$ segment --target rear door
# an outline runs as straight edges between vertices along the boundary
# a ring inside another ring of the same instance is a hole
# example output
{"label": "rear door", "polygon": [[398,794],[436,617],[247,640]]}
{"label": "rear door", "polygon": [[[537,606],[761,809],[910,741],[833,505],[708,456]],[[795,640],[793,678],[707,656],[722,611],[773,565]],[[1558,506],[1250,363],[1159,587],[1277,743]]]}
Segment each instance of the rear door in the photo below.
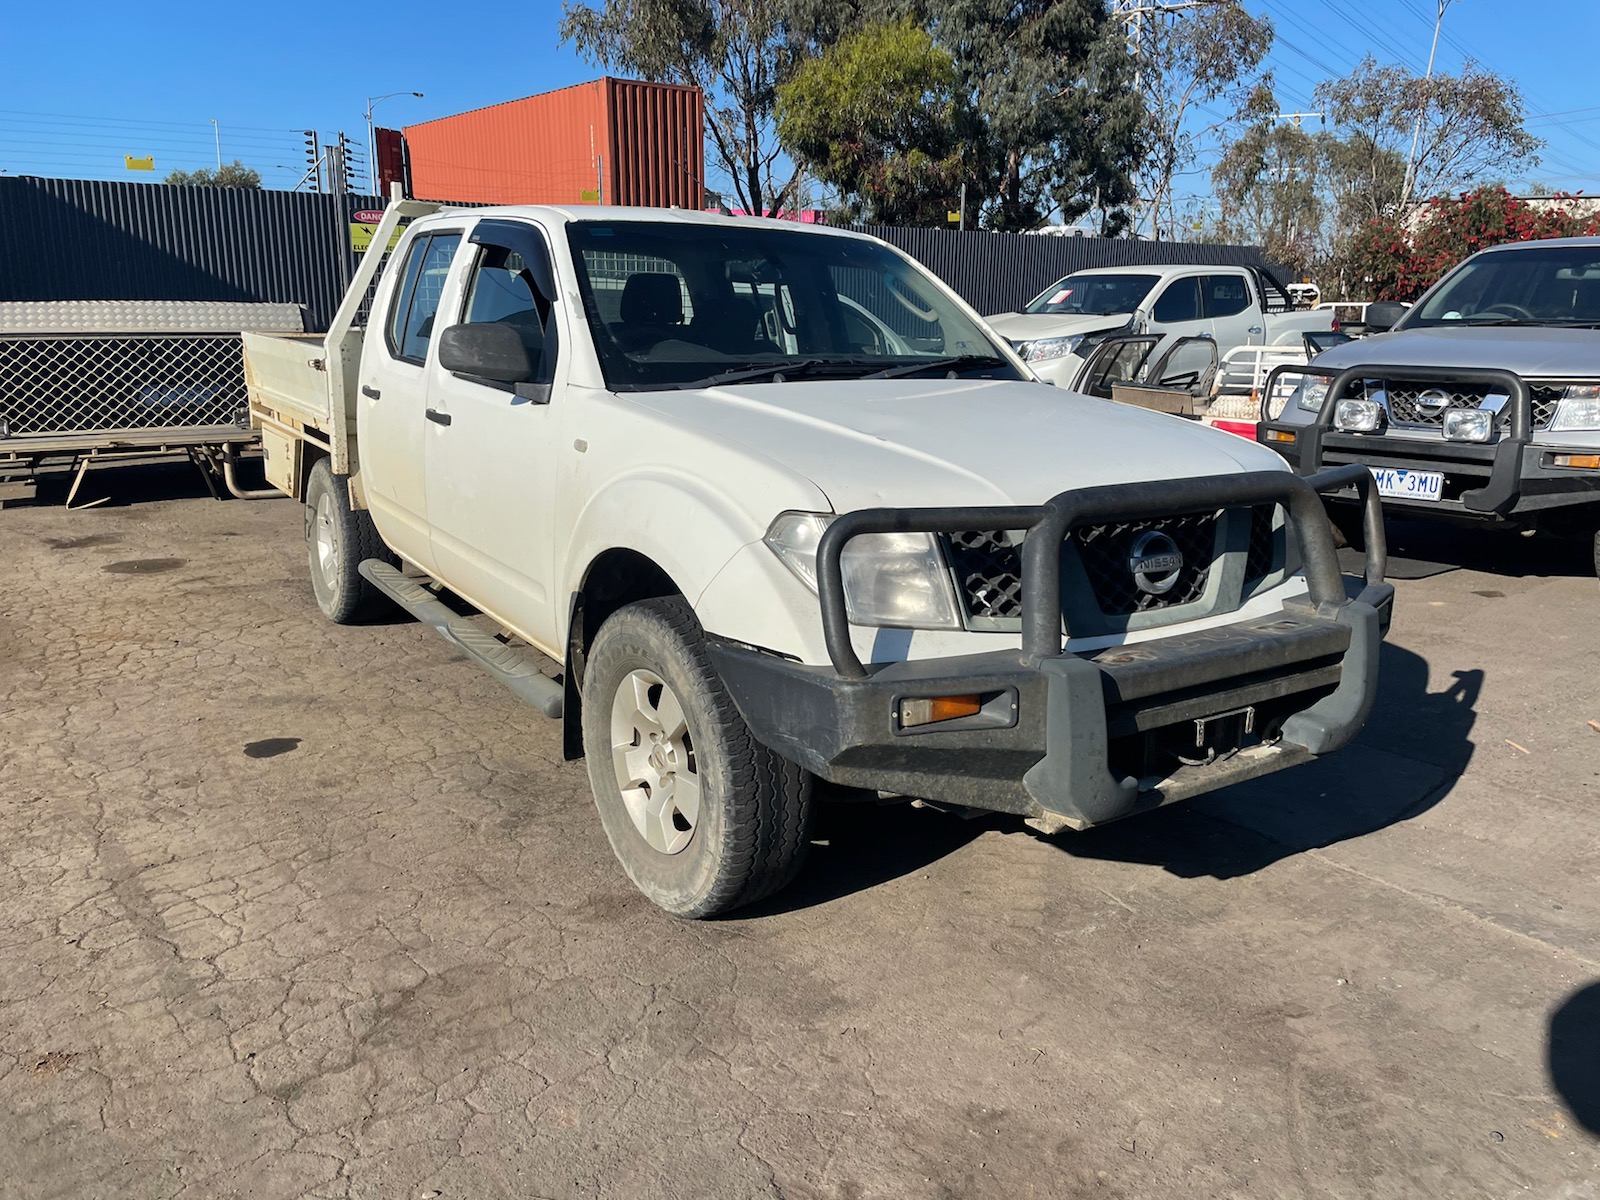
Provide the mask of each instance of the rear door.
{"label": "rear door", "polygon": [[1202,311],[1222,354],[1241,345],[1264,344],[1264,326],[1261,309],[1250,283],[1243,272],[1218,272],[1200,277]]}
{"label": "rear door", "polygon": [[462,236],[460,228],[429,229],[413,237],[403,258],[397,260],[397,280],[380,299],[364,335],[360,390],[356,399],[360,472],[367,503],[384,538],[401,556],[430,570],[432,566],[426,499],[424,455],[424,412],[427,396],[427,368],[439,304]]}
{"label": "rear door", "polygon": [[516,329],[529,358],[529,378],[516,382],[497,382],[446,371],[435,358],[430,365],[426,427],[427,510],[438,574],[450,586],[545,649],[553,649],[556,625],[552,599],[555,475],[558,461],[556,430],[564,416],[560,389],[553,387],[560,351],[560,313],[549,246],[544,230],[530,221],[493,218],[479,221],[470,232],[440,326],[492,322]]}

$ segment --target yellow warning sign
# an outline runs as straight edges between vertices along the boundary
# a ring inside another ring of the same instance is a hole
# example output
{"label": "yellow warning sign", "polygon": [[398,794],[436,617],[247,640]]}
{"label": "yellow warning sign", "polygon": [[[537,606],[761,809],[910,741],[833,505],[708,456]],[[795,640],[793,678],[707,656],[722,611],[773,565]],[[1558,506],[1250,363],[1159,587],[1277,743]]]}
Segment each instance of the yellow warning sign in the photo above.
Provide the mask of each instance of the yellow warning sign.
{"label": "yellow warning sign", "polygon": [[[351,222],[349,226],[351,248],[357,254],[363,253],[369,248],[377,231],[377,223]],[[387,250],[392,251],[400,240],[403,230],[397,227],[390,238]]]}
{"label": "yellow warning sign", "polygon": [[580,190],[580,202],[589,203],[598,203],[600,198],[599,190],[586,190]]}
{"label": "yellow warning sign", "polygon": [[961,213],[958,211],[947,211],[947,221],[950,223],[960,223],[961,219]]}
{"label": "yellow warning sign", "polygon": [[153,156],[138,157],[125,154],[125,165],[127,170],[148,171],[153,171],[155,168]]}

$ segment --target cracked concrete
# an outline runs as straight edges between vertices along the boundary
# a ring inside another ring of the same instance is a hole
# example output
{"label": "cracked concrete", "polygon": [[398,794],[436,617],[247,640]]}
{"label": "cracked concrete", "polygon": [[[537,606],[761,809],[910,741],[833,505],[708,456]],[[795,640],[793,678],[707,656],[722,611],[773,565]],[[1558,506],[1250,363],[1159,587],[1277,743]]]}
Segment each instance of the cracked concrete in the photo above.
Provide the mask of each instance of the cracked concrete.
{"label": "cracked concrete", "polygon": [[[416,625],[330,626],[311,603],[295,505],[201,500],[180,472],[95,476],[141,502],[74,513],[42,506],[0,512],[0,964],[0,1196],[866,1198],[871,1197],[1600,1195],[1600,1022],[1577,1003],[1600,975],[1600,754],[1596,592],[1577,555],[1529,543],[1410,532],[1407,550],[1494,566],[1403,582],[1379,711],[1359,746],[1330,761],[1098,832],[1047,840],[1004,818],[966,822],[911,808],[828,808],[800,883],[759,911],[696,926],[662,917],[627,885],[594,818],[582,764],[561,763],[559,731]],[[1560,1012],[1577,1036],[1552,1042]]]}

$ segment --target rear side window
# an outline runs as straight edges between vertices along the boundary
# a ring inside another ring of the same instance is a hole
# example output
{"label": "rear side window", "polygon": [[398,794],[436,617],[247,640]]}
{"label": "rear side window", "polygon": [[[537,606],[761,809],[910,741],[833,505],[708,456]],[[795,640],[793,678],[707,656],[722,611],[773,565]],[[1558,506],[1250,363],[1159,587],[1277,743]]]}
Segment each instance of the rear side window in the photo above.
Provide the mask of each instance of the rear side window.
{"label": "rear side window", "polygon": [[388,347],[395,356],[419,364],[425,361],[446,279],[461,239],[459,233],[418,236],[409,250],[400,287],[393,302],[387,329]]}
{"label": "rear side window", "polygon": [[1200,316],[1198,277],[1189,277],[1172,281],[1157,301],[1152,312],[1152,320],[1164,323],[1199,320]]}
{"label": "rear side window", "polygon": [[1205,316],[1214,318],[1231,316],[1242,312],[1250,306],[1250,294],[1244,277],[1231,275],[1202,276],[1201,282],[1205,306]]}

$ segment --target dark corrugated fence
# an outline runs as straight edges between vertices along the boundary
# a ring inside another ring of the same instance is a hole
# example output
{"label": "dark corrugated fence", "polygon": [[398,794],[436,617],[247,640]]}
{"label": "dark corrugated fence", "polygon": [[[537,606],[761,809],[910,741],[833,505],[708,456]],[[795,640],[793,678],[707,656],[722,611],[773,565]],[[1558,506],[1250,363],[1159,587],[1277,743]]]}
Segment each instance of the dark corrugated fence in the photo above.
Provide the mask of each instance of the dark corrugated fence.
{"label": "dark corrugated fence", "polygon": [[325,329],[355,265],[348,238],[348,216],[363,208],[382,207],[377,198],[120,182],[0,177],[0,300],[139,299],[280,302],[302,304],[307,329]]}
{"label": "dark corrugated fence", "polygon": [[[161,299],[300,303],[308,330],[326,329],[355,264],[346,229],[351,213],[382,206],[378,198],[120,182],[0,177],[0,300]],[[1098,266],[1171,262],[1225,265],[1265,265],[1257,248],[878,227],[866,230],[916,257],[983,314],[1018,309],[1052,281],[1073,271]]]}
{"label": "dark corrugated fence", "polygon": [[913,256],[984,315],[1017,310],[1053,282],[1072,272],[1097,267],[1150,264],[1195,264],[1229,266],[1256,266],[1271,269],[1257,247],[1037,235],[1007,234],[870,226],[862,229]]}

